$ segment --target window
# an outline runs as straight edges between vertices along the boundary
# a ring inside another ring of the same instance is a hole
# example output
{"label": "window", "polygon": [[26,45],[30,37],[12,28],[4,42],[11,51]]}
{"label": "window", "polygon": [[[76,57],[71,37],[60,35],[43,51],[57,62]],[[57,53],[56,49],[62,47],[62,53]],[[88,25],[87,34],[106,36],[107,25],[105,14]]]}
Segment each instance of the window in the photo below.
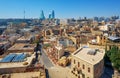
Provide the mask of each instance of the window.
{"label": "window", "polygon": [[83,63],[83,69],[85,69],[85,65]]}
{"label": "window", "polygon": [[78,69],[77,73],[80,74],[80,71]]}
{"label": "window", "polygon": [[73,71],[70,72],[73,73]]}
{"label": "window", "polygon": [[74,59],[74,65],[76,61]]}
{"label": "window", "polygon": [[90,73],[90,68],[88,68],[88,72]]}
{"label": "window", "polygon": [[77,74],[74,75],[77,76]]}
{"label": "window", "polygon": [[80,67],[80,62],[78,62],[78,67]]}
{"label": "window", "polygon": [[82,78],[85,78],[85,74],[82,74]]}
{"label": "window", "polygon": [[75,71],[75,68],[73,68],[73,71]]}

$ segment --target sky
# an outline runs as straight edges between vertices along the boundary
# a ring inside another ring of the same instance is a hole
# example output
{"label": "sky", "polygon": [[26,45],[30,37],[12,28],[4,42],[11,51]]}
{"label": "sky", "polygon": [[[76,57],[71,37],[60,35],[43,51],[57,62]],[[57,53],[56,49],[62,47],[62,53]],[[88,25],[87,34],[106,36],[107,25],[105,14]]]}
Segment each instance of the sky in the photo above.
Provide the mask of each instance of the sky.
{"label": "sky", "polygon": [[0,0],[0,18],[23,18],[24,16],[24,9],[25,11],[25,17],[28,18],[38,18],[40,17],[40,13],[42,9],[43,10],[46,17],[47,18],[50,12],[53,10],[55,11],[55,14],[56,18],[73,18],[86,17],[91,18],[95,16],[103,16],[107,17],[115,15],[120,15],[120,0]]}

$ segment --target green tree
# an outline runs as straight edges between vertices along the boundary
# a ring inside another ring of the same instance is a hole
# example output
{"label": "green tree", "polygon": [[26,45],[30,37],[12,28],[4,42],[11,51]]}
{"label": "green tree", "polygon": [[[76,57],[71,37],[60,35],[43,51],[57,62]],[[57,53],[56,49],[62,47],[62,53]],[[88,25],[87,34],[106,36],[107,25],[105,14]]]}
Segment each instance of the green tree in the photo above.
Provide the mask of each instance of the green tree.
{"label": "green tree", "polygon": [[120,71],[120,51],[117,46],[113,46],[111,50],[108,52],[107,53],[107,54],[111,61],[114,68]]}

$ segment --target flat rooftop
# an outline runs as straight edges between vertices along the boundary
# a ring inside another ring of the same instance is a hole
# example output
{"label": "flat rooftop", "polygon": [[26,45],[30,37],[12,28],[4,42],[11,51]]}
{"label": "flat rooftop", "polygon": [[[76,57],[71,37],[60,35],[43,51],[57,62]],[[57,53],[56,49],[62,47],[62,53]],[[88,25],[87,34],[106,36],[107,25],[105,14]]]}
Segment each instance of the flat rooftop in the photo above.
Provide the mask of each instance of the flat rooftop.
{"label": "flat rooftop", "polygon": [[60,50],[62,49],[62,46],[58,45],[54,47],[57,49]]}
{"label": "flat rooftop", "polygon": [[30,40],[32,38],[30,36],[28,37],[23,36],[21,37],[18,39],[17,38],[18,42],[20,40]]}
{"label": "flat rooftop", "polygon": [[77,50],[72,54],[73,56],[85,61],[93,65],[97,64],[99,62],[103,59],[105,52],[105,50],[103,49],[89,48],[80,48]]}
{"label": "flat rooftop", "polygon": [[0,45],[5,44],[9,43],[7,42],[9,41],[0,41]]}
{"label": "flat rooftop", "polygon": [[27,43],[29,44],[23,43],[18,43],[14,44],[10,49],[9,47],[8,51],[15,50],[22,50],[20,51],[25,50],[34,50],[35,46],[36,45],[32,44]]}
{"label": "flat rooftop", "polygon": [[[22,78],[46,78],[45,75],[45,73],[41,73],[44,75],[40,76],[41,71],[40,73],[40,71],[36,72],[31,72],[19,73],[14,73],[10,74],[10,78],[19,78],[17,77]],[[3,76],[1,74],[0,78]],[[5,74],[8,75],[9,77],[9,74]]]}
{"label": "flat rooftop", "polygon": [[[3,68],[14,68],[21,67],[25,67],[29,66],[32,62],[33,58],[35,58],[35,55],[33,54],[32,53],[30,57],[26,57],[25,60],[26,61],[18,62],[0,62],[0,69]],[[29,63],[26,65],[24,65],[25,62]],[[3,58],[0,58],[1,61]],[[10,54],[12,54],[11,52]],[[14,52],[14,54],[15,54],[15,53]]]}

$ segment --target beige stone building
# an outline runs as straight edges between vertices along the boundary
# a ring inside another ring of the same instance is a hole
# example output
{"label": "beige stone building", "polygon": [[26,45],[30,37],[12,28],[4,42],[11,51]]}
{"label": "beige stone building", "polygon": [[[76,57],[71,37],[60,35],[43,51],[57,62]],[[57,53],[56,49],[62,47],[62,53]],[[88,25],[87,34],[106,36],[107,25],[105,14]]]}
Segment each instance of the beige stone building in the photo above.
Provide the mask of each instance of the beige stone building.
{"label": "beige stone building", "polygon": [[97,36],[97,41],[98,45],[106,45],[107,37],[103,36]]}
{"label": "beige stone building", "polygon": [[72,40],[77,47],[80,47],[80,37],[78,36],[69,36],[71,37],[67,37]]}
{"label": "beige stone building", "polygon": [[55,46],[55,47],[57,54],[59,60],[64,54],[64,50],[63,46],[58,44],[59,45]]}
{"label": "beige stone building", "polygon": [[71,78],[100,78],[100,77],[103,72],[104,66],[104,62],[103,58],[105,53],[105,50],[103,49],[87,48],[79,48],[79,49],[75,51],[72,55],[71,68]]}
{"label": "beige stone building", "polygon": [[116,70],[114,70],[114,75],[113,73],[112,78],[120,78],[120,73]]}

